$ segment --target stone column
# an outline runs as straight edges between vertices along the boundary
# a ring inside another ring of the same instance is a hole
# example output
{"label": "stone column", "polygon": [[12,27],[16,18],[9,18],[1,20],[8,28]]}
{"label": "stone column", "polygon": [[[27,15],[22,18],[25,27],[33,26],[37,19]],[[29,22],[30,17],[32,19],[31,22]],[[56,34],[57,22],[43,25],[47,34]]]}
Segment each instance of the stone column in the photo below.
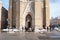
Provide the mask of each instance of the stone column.
{"label": "stone column", "polygon": [[43,26],[45,26],[45,28],[49,26],[50,25],[50,21],[49,17],[50,19],[49,12],[49,1],[48,0],[44,0],[43,3],[44,8],[43,9]]}
{"label": "stone column", "polygon": [[45,1],[45,0],[43,2],[43,29],[47,28],[46,27],[46,9],[45,4],[46,6]]}
{"label": "stone column", "polygon": [[50,13],[49,4],[49,0],[46,0],[46,4],[45,2],[46,6],[45,5],[46,9],[46,26],[49,27],[50,23]]}
{"label": "stone column", "polygon": [[8,16],[8,24],[11,29],[12,26],[12,3],[13,5],[12,0],[9,0],[9,5]]}
{"label": "stone column", "polygon": [[16,28],[16,1],[13,0],[13,4],[12,7],[13,5],[12,10],[12,26],[15,26]]}
{"label": "stone column", "polygon": [[42,2],[39,0],[35,0],[35,28],[37,28],[42,29],[43,27],[42,28],[43,23],[43,19],[42,16],[43,18],[42,12],[41,8],[42,10]]}
{"label": "stone column", "polygon": [[20,0],[17,0],[16,5],[16,28],[18,28],[19,30],[20,24]]}
{"label": "stone column", "polygon": [[9,7],[8,16],[9,26],[11,29],[13,25],[14,26],[16,27],[16,1],[14,0],[9,0]]}

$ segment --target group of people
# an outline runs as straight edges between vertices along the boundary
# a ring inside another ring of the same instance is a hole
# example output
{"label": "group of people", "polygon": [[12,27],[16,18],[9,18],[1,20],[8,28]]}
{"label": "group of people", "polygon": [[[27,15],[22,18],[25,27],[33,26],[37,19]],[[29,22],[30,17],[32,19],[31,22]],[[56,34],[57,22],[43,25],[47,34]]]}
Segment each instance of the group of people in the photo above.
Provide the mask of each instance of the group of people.
{"label": "group of people", "polygon": [[[54,31],[54,26],[49,25],[51,26],[47,27],[44,27],[43,25],[43,29],[47,29],[47,32],[50,31],[50,33],[53,29]],[[30,32],[34,31],[32,27],[22,27],[22,31],[25,31],[23,30],[28,31],[32,31]]]}
{"label": "group of people", "polygon": [[47,31],[50,30],[50,32],[54,30],[55,26],[49,25],[51,26],[47,27]]}
{"label": "group of people", "polygon": [[22,27],[22,31],[26,30],[24,31],[27,32],[33,32],[34,31],[33,28],[29,27],[24,27],[26,28]]}

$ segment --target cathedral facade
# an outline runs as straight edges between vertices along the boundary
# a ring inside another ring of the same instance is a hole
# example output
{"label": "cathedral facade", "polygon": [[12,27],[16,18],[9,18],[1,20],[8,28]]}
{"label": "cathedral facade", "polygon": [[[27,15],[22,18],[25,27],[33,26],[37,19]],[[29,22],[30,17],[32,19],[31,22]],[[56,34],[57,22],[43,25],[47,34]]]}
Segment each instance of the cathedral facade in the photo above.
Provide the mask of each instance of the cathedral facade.
{"label": "cathedral facade", "polygon": [[31,29],[39,28],[43,29],[44,28],[49,27],[50,23],[49,9],[49,0],[9,0],[9,6],[8,17],[8,21],[9,27],[13,27],[20,28],[24,27],[25,29],[25,27],[28,28],[33,28]]}

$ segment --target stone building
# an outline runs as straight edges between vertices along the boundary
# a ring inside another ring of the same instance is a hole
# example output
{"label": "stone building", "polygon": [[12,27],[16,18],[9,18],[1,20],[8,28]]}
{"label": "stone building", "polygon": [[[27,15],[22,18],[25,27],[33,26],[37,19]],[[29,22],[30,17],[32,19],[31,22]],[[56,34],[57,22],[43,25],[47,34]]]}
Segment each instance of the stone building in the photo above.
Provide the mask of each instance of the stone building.
{"label": "stone building", "polygon": [[2,8],[2,3],[0,1],[0,29],[4,29],[7,28],[7,24],[8,12],[3,6]]}
{"label": "stone building", "polygon": [[50,20],[50,25],[60,25],[60,17],[56,17]]}
{"label": "stone building", "polygon": [[0,29],[1,27],[1,15],[2,3],[0,1]]}
{"label": "stone building", "polygon": [[8,18],[9,27],[13,27],[20,28],[24,27],[25,29],[25,27],[29,29],[30,28],[34,29],[37,28],[42,28],[40,29],[48,27],[50,25],[50,21],[49,18],[50,20],[49,11],[49,0],[9,0],[9,5]]}

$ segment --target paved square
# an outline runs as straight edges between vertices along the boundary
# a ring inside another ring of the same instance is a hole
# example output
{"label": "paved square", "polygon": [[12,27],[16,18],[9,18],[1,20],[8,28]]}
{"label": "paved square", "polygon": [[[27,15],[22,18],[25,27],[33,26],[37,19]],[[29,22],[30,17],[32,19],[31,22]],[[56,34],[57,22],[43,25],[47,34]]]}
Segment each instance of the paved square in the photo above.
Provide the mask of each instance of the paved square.
{"label": "paved square", "polygon": [[4,32],[0,32],[0,40],[60,40],[60,38],[52,38],[48,36],[50,36],[54,33],[41,33],[29,32],[20,32],[10,33]]}

